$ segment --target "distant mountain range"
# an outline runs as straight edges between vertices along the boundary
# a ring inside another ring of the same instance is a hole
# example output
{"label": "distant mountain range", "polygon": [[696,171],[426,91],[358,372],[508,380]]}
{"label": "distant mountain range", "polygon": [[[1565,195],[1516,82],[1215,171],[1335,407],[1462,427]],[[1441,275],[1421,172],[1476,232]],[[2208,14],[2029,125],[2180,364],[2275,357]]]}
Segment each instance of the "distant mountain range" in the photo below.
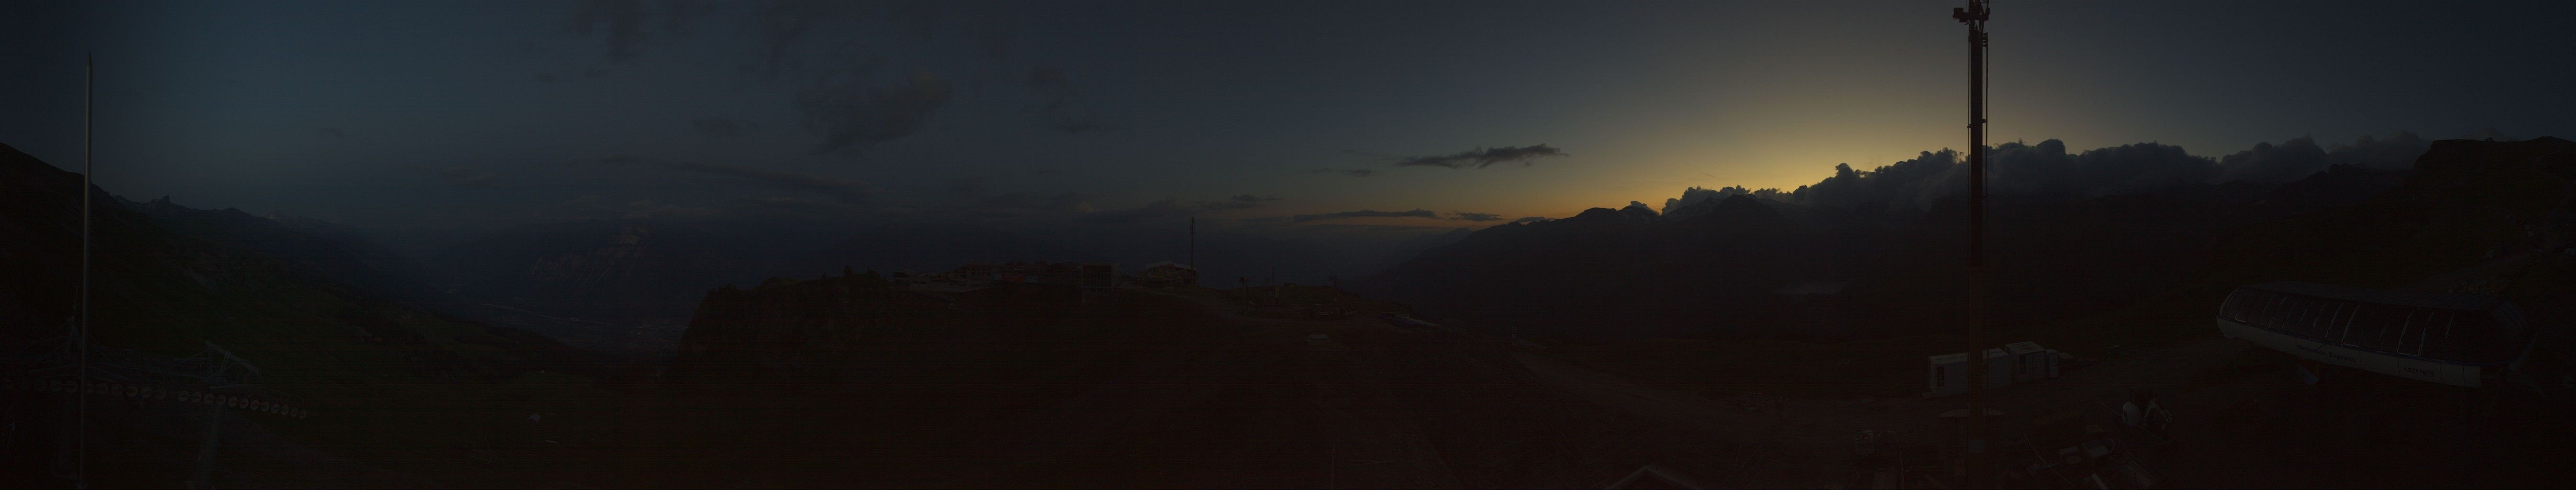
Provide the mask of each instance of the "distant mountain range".
{"label": "distant mountain range", "polygon": [[[1803,204],[1793,204],[1786,193],[1735,190],[1676,201],[1663,214],[1639,204],[1620,209],[1594,208],[1562,220],[1500,225],[1476,231],[1456,243],[1431,249],[1350,286],[1364,294],[1407,302],[1426,311],[1506,333],[1567,338],[1754,336],[1824,338],[1948,331],[1961,322],[1967,240],[1965,203],[1958,197],[1930,198],[1919,210],[1900,202],[1820,199],[1802,187]],[[1989,198],[1986,243],[1995,325],[2060,324],[2139,301],[2172,287],[2205,259],[2213,246],[2258,225],[2308,213],[2351,206],[2407,183],[2412,170],[2335,164],[2286,184],[2175,182],[2155,185],[2123,184],[2079,193],[2049,191],[2047,185],[1995,191]],[[1865,175],[1830,178],[1821,192],[1872,185]],[[1939,175],[1940,168],[1900,168],[1881,171]],[[1910,186],[1900,197],[1938,195]]]}

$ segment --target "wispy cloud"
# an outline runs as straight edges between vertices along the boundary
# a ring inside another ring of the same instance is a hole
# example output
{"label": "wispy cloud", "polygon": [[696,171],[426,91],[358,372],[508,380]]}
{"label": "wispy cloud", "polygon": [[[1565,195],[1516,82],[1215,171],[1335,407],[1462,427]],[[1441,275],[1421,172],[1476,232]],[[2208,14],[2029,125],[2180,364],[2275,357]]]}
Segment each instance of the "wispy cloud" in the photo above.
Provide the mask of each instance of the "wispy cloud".
{"label": "wispy cloud", "polygon": [[866,150],[878,143],[904,137],[920,129],[935,112],[949,101],[952,91],[951,84],[936,76],[925,72],[915,74],[907,85],[895,87],[876,87],[855,80],[840,84],[810,87],[796,97],[794,104],[806,127],[824,138],[809,151],[813,154],[823,154],[837,151],[852,155]]}
{"label": "wispy cloud", "polygon": [[728,138],[740,136],[750,129],[757,128],[757,124],[749,122],[722,117],[702,117],[690,120],[693,129],[707,136],[717,138]]}
{"label": "wispy cloud", "polygon": [[500,183],[500,178],[494,173],[462,166],[449,166],[432,172],[442,180],[451,184],[471,186],[488,186]]}
{"label": "wispy cloud", "polygon": [[1265,196],[1247,195],[1236,195],[1224,201],[1203,201],[1195,204],[1201,209],[1206,210],[1231,209],[1247,209],[1260,207],[1266,202],[1279,200],[1282,198]]}
{"label": "wispy cloud", "polygon": [[1369,177],[1377,174],[1378,170],[1368,169],[1345,169],[1320,168],[1311,170],[1311,173],[1330,173],[1339,174],[1352,177]]}
{"label": "wispy cloud", "polygon": [[1099,211],[1083,215],[1081,220],[1094,222],[1128,222],[1154,218],[1174,218],[1192,216],[1205,212],[1229,209],[1248,209],[1261,207],[1270,201],[1276,201],[1282,198],[1246,194],[1233,196],[1223,201],[1197,201],[1185,203],[1178,199],[1170,198],[1152,202],[1136,208]]}
{"label": "wispy cloud", "polygon": [[1437,213],[1426,209],[1418,209],[1407,211],[1381,211],[1364,209],[1362,210],[1314,214],[1294,215],[1289,219],[1294,222],[1305,222],[1321,220],[1373,217],[1397,217],[1438,218]]}
{"label": "wispy cloud", "polygon": [[701,162],[665,161],[641,157],[621,155],[596,160],[590,163],[617,166],[651,166],[675,171],[733,178],[743,182],[764,185],[774,188],[819,194],[847,204],[867,204],[873,196],[869,186],[862,182],[797,173],[760,169],[728,164]]}
{"label": "wispy cloud", "polygon": [[642,2],[633,0],[595,0],[582,3],[571,20],[569,30],[577,35],[588,36],[605,24],[605,51],[602,56],[614,61],[625,61],[633,58],[650,34],[644,26],[648,16]]}
{"label": "wispy cloud", "polygon": [[1519,147],[1482,148],[1445,155],[1401,157],[1395,162],[1394,166],[1433,166],[1449,168],[1485,168],[1498,163],[1519,162],[1526,164],[1537,158],[1565,156],[1560,150],[1544,144]]}
{"label": "wispy cloud", "polygon": [[1083,132],[1097,127],[1096,113],[1076,107],[1079,95],[1075,90],[1066,72],[1062,68],[1051,66],[1040,66],[1031,69],[1027,77],[1027,86],[1040,97],[1039,116],[1060,131],[1071,133]]}

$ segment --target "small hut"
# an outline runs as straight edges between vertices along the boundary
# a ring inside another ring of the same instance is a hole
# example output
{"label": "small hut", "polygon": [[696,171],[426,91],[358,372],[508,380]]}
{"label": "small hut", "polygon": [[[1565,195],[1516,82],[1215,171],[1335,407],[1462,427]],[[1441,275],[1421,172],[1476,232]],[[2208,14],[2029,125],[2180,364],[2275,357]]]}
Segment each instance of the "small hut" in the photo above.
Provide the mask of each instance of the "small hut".
{"label": "small hut", "polygon": [[1987,372],[1984,386],[1988,389],[1999,389],[2010,385],[2018,379],[2014,376],[2015,364],[2010,354],[2004,348],[1989,348],[1984,351]]}
{"label": "small hut", "polygon": [[2055,350],[2042,347],[2035,343],[2026,341],[2008,344],[2005,348],[2011,356],[2010,363],[2014,366],[2010,376],[2014,382],[2026,382],[2057,377],[2059,375],[2058,354]]}
{"label": "small hut", "polygon": [[1961,394],[1966,392],[1970,382],[1967,367],[1968,356],[1965,352],[1930,356],[1928,360],[1930,375],[1928,387],[1932,396],[1947,396]]}
{"label": "small hut", "polygon": [[[1965,393],[1970,382],[1967,352],[1928,356],[1930,396],[1939,397]],[[1986,389],[1997,389],[2007,386],[2020,379],[2016,374],[2017,366],[2012,355],[2006,349],[1998,348],[1984,349],[1987,373],[1985,383]]]}

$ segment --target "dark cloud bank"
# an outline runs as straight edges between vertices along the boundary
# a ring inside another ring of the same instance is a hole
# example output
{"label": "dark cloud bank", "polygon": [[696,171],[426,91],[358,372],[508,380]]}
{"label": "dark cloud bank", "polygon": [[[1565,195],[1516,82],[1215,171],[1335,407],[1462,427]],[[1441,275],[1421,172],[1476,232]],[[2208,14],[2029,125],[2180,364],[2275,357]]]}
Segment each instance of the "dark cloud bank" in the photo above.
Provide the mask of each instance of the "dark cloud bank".
{"label": "dark cloud bank", "polygon": [[904,137],[918,130],[940,108],[949,102],[952,90],[949,83],[935,75],[925,72],[915,74],[907,85],[892,87],[875,86],[859,81],[810,87],[799,93],[794,102],[802,123],[823,138],[809,152],[817,155],[837,152],[852,154],[864,151],[879,143]]}
{"label": "dark cloud bank", "polygon": [[[879,5],[854,2],[777,1],[752,3],[612,0],[583,2],[571,9],[563,32],[602,43],[595,61],[613,64],[632,62],[681,47],[743,50],[739,74],[747,82],[791,84],[794,95],[782,101],[793,110],[798,124],[815,138],[807,154],[857,157],[879,145],[918,133],[959,95],[990,80],[1014,78],[959,67],[938,59],[914,58],[971,43],[977,52],[1007,52],[1009,36],[990,19],[951,26],[940,17],[973,18],[918,4]],[[1036,101],[1036,116],[1055,130],[1075,134],[1099,128],[1101,118],[1085,102],[1076,79],[1058,66],[1040,65],[1016,75]],[[711,116],[690,121],[700,133],[717,138],[735,137],[758,124]],[[692,36],[701,25],[736,26],[732,36]],[[595,77],[610,74],[606,67],[592,66],[584,74]],[[880,32],[903,32],[900,42],[874,36]],[[537,75],[547,82],[564,78],[553,72]]]}
{"label": "dark cloud bank", "polygon": [[[2032,145],[2014,141],[1995,146],[1989,153],[1988,185],[1992,194],[2065,195],[2084,197],[2137,194],[2183,186],[2237,182],[2272,185],[2295,180],[2338,166],[2378,170],[2407,169],[2431,144],[2416,134],[2401,132],[2385,137],[2362,136],[2350,144],[2318,145],[2312,137],[2297,137],[2278,144],[2265,143],[2215,159],[2188,154],[2182,147],[2149,142],[2094,149],[2070,154],[2060,140],[2050,139]],[[1686,189],[1680,197],[1667,200],[1660,211],[1671,213],[1733,195],[1745,195],[1785,203],[1842,208],[1925,209],[1936,201],[1964,193],[1967,175],[1962,152],[1945,149],[1922,152],[1918,157],[1870,170],[1857,170],[1846,164],[1836,165],[1834,174],[1816,183],[1788,190],[1735,187]]]}
{"label": "dark cloud bank", "polygon": [[1294,215],[1287,218],[1287,221],[1301,223],[1337,219],[1382,217],[1435,219],[1477,222],[1498,221],[1502,219],[1498,214],[1457,211],[1452,211],[1446,216],[1427,209],[1417,209],[1405,211],[1380,211],[1363,209],[1363,210]]}
{"label": "dark cloud bank", "polygon": [[1486,168],[1498,163],[1515,162],[1526,164],[1538,158],[1565,156],[1560,150],[1544,144],[1519,147],[1482,148],[1444,155],[1403,157],[1394,162],[1394,166],[1430,166],[1450,168]]}
{"label": "dark cloud bank", "polygon": [[[1833,175],[1798,189],[1692,188],[1657,209],[1633,200],[1622,208],[1593,208],[1562,220],[1519,220],[1478,230],[1451,244],[1431,248],[1350,286],[1357,291],[1423,306],[1427,312],[1526,336],[1581,338],[1801,335],[1828,338],[1900,333],[1923,324],[1922,311],[1944,311],[1959,301],[1956,279],[1966,247],[1963,235],[1965,172],[1960,151],[1940,150],[1871,170],[1838,164]],[[2192,155],[2177,146],[2145,142],[2070,153],[2061,141],[2003,143],[1990,150],[1987,254],[1998,304],[1993,317],[1998,324],[2039,324],[2093,313],[2163,291],[2198,265],[2197,256],[2244,226],[2352,204],[2401,185],[2432,144],[2411,133],[2326,145],[2301,137],[2212,158]]]}
{"label": "dark cloud bank", "polygon": [[581,163],[610,167],[648,167],[686,173],[724,177],[742,182],[795,192],[818,194],[846,204],[867,204],[872,201],[874,193],[869,185],[863,182],[790,172],[767,170],[728,164],[684,161],[668,161],[641,157],[620,155]]}

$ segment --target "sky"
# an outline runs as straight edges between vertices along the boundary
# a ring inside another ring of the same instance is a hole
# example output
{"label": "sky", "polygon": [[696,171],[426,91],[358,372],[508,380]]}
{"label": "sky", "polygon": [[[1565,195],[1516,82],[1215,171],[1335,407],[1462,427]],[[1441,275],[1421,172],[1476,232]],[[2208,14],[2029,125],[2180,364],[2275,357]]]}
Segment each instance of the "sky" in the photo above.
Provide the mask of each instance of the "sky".
{"label": "sky", "polygon": [[[1296,235],[1327,225],[1462,227],[1673,198],[1688,186],[1798,187],[1832,175],[1838,163],[1866,170],[1965,144],[1965,28],[1946,16],[1956,2],[1513,2],[789,3],[765,2],[119,2],[10,4],[0,35],[0,140],[67,169],[79,165],[83,54],[95,55],[97,182],[117,194],[390,227],[457,227],[615,216],[722,218],[822,213],[855,219],[1028,220],[1113,223],[1198,217],[1210,223]],[[2060,139],[2073,150],[2158,141],[2210,158],[2304,135],[2328,143],[2404,130],[2445,139],[2492,129],[2516,137],[2572,135],[2576,7],[2561,3],[2162,2],[2001,2],[1994,6],[1991,141]]]}

